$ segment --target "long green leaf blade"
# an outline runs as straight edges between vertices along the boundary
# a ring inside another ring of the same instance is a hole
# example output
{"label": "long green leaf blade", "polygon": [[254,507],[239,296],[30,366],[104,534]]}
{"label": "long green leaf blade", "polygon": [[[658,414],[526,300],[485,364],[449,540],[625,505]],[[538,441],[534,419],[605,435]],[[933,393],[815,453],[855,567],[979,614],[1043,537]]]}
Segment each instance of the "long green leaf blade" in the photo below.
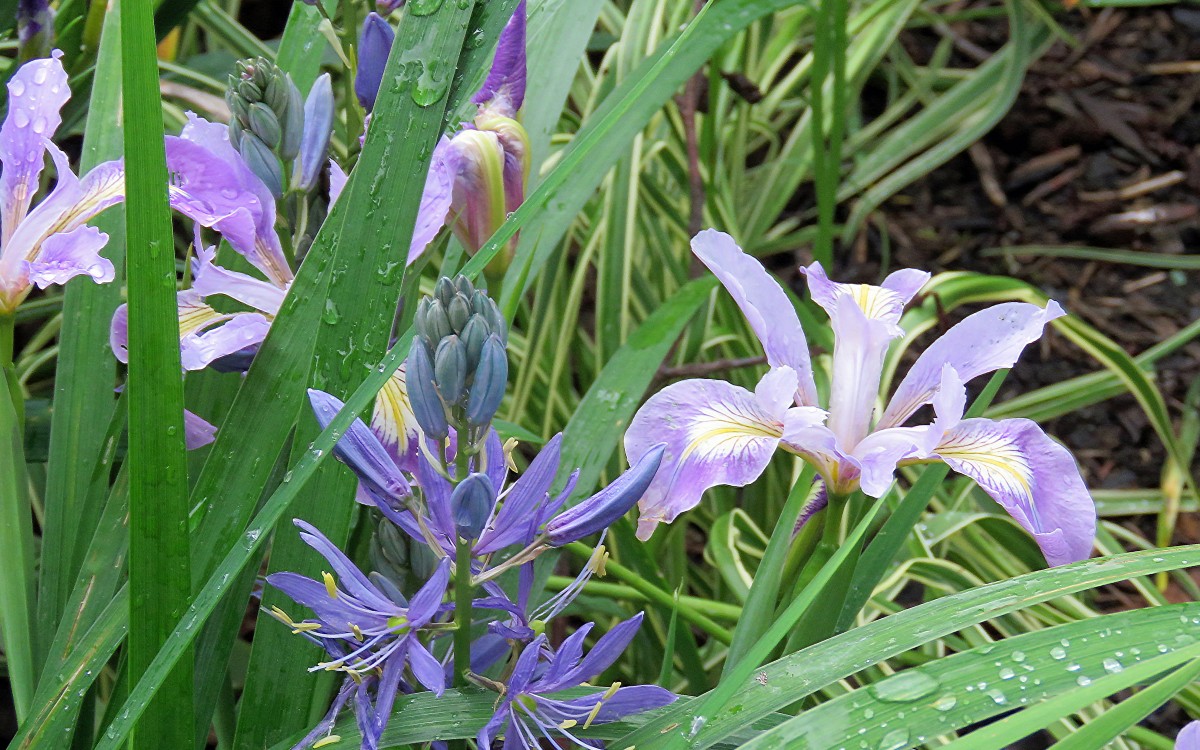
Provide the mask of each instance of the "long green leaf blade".
{"label": "long green leaf blade", "polygon": [[[130,621],[128,640],[128,669],[135,678],[143,672],[186,608],[190,589],[187,488],[183,422],[183,395],[175,289],[175,257],[168,200],[163,128],[151,3],[127,2],[121,12],[123,108],[126,166],[126,219],[129,250],[129,395],[130,549],[129,557]],[[185,659],[157,692],[134,737],[134,748],[188,748],[192,742],[191,722],[178,719],[192,714],[192,665]]]}

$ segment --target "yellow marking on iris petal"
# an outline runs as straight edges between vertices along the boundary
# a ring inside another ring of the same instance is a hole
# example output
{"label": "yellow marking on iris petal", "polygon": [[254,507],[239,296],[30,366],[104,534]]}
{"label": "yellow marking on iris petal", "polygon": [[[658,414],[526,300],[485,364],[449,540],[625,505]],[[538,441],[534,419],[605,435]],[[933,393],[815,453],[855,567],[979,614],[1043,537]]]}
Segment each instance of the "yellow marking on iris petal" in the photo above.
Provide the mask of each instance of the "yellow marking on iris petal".
{"label": "yellow marking on iris petal", "polygon": [[567,730],[572,728],[578,725],[578,721],[571,719],[566,719],[557,725],[560,729]]}
{"label": "yellow marking on iris petal", "polygon": [[[763,438],[779,439],[783,433],[783,424],[760,414],[752,415],[732,412],[722,404],[710,404],[703,407],[696,428],[690,436],[689,445],[682,451],[678,461],[681,463],[688,459],[692,453],[698,451],[705,454],[717,453],[724,442]],[[736,449],[727,452],[732,454]]]}
{"label": "yellow marking on iris petal", "polygon": [[338,599],[338,592],[335,580],[332,575],[327,572],[322,572],[323,581],[328,595],[331,599]]}
{"label": "yellow marking on iris petal", "polygon": [[181,338],[204,329],[217,322],[227,319],[232,316],[219,313],[207,304],[198,303],[184,304],[179,306],[179,321]]}
{"label": "yellow marking on iris petal", "polygon": [[341,737],[338,735],[329,735],[310,746],[315,750],[319,750],[319,748],[326,747],[337,743],[341,741]]}
{"label": "yellow marking on iris petal", "polygon": [[1004,436],[993,434],[976,435],[971,442],[956,442],[953,437],[937,448],[937,454],[944,459],[953,459],[980,466],[989,473],[1003,478],[1016,489],[1022,492],[1026,501],[1032,503],[1032,468],[1015,443]]}
{"label": "yellow marking on iris petal", "polygon": [[419,432],[407,391],[405,369],[403,364],[388,380],[378,394],[372,416],[371,424],[384,444],[395,449],[398,455],[402,456],[408,453],[410,442]]}

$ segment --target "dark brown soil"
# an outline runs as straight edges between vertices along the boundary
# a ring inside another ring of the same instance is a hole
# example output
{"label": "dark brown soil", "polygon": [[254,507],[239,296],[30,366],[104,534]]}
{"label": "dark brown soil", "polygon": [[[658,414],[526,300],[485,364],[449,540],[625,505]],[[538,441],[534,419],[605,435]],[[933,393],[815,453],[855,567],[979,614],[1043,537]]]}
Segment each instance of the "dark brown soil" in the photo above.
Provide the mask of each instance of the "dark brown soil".
{"label": "dark brown soil", "polygon": [[[968,154],[959,156],[902,193],[881,209],[894,249],[894,265],[1011,275],[1036,285],[1135,355],[1200,318],[1200,273],[1079,260],[986,254],[987,249],[1036,245],[1076,245],[1175,255],[1196,254],[1200,237],[1200,63],[1188,74],[1168,74],[1164,64],[1200,60],[1200,8],[1179,7],[1171,9],[1080,11],[1058,15],[1063,27],[1082,43],[1075,49],[1059,41],[1031,69],[1012,112]],[[1165,453],[1152,428],[1131,396],[1122,396],[1046,424],[1079,455],[1093,488],[1157,487]],[[1024,356],[1005,386],[1010,395],[1098,369],[1094,359],[1054,333]],[[1159,363],[1158,380],[1173,416],[1178,417],[1189,382],[1200,375],[1200,340]],[[975,66],[974,51],[998,49],[1006,41],[1007,27],[1002,20],[956,25],[958,65]],[[931,31],[907,33],[902,42],[915,60],[922,61],[937,40]],[[873,255],[868,244],[855,249],[863,261]],[[1152,191],[1152,178],[1166,186]]]}

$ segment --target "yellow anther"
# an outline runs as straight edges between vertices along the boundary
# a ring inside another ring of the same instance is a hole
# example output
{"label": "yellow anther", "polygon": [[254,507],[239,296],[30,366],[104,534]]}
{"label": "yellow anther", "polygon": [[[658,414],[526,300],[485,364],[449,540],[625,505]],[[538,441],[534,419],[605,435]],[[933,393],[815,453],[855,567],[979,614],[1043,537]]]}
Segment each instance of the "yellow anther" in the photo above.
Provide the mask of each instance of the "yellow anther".
{"label": "yellow anther", "polygon": [[338,593],[335,580],[332,575],[327,572],[323,572],[322,574],[325,586],[328,596],[332,599],[338,599]]}
{"label": "yellow anther", "polygon": [[602,696],[601,701],[610,699],[617,691],[621,686],[621,682],[617,681],[612,684],[606,691]]}
{"label": "yellow anther", "polygon": [[336,661],[323,663],[319,665],[323,667],[327,671],[337,671],[343,669],[344,663],[341,659]]}
{"label": "yellow anther", "polygon": [[340,742],[341,738],[339,735],[330,735],[315,743],[311,746],[313,750],[317,750],[320,748],[329,746]]}
{"label": "yellow anther", "polygon": [[299,634],[318,630],[322,627],[320,623],[306,622],[301,623],[292,623],[293,627],[292,632],[294,634]]}
{"label": "yellow anther", "polygon": [[518,471],[518,468],[513,457],[513,454],[518,445],[518,441],[515,437],[511,437],[504,442],[503,451],[507,468],[514,473]]}
{"label": "yellow anther", "polygon": [[348,623],[348,624],[354,635],[356,639],[360,642],[364,642],[364,637],[360,627],[353,623]]}
{"label": "yellow anther", "polygon": [[583,729],[588,729],[599,713],[604,702],[600,701],[592,708],[583,725]]}
{"label": "yellow anther", "polygon": [[588,565],[592,569],[593,573],[601,577],[605,577],[605,570],[606,564],[610,556],[605,545],[601,544],[597,548],[589,560]]}
{"label": "yellow anther", "polygon": [[269,611],[269,614],[290,627],[295,627],[296,623],[292,619],[287,613],[277,606],[272,606]]}
{"label": "yellow anther", "polygon": [[355,683],[361,685],[363,681],[361,676],[357,672],[353,671],[348,671],[349,676],[353,679]]}
{"label": "yellow anther", "polygon": [[578,722],[572,719],[567,719],[563,721],[557,726],[561,729],[567,730],[577,726]]}

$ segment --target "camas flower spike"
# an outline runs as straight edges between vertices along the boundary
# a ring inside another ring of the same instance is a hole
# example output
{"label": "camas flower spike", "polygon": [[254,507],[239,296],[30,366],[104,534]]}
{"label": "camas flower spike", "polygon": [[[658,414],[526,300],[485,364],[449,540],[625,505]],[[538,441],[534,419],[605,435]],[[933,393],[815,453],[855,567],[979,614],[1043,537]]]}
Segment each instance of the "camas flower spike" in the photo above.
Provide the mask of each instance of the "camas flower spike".
{"label": "camas flower spike", "polygon": [[[829,409],[820,408],[806,341],[791,301],[755,259],[745,254],[728,235],[709,229],[693,238],[692,250],[731,292],[764,346],[770,369],[752,392],[719,380],[686,380],[671,385],[654,395],[636,414],[625,437],[626,454],[632,463],[662,441],[668,444],[661,466],[640,505],[639,538],[647,539],[656,526],[695,506],[706,489],[719,485],[745,486],[761,475],[778,447],[800,456],[817,468],[832,494],[843,494],[859,489],[876,498],[888,490],[898,466],[937,460],[973,479],[1035,538],[1051,566],[1088,558],[1095,533],[1096,510],[1071,454],[1028,419],[963,419],[966,381],[1013,364],[1027,344],[1039,338],[1046,323],[1065,314],[1058,304],[1002,303],[968,316],[924,351],[898,386],[881,417],[874,419],[885,355],[892,340],[904,334],[898,323],[903,309],[930,277],[926,272],[897,270],[879,286],[834,283],[817,262],[805,269],[812,298],[828,313],[835,335]],[[925,404],[933,404],[936,417],[929,425],[903,426]]]}

